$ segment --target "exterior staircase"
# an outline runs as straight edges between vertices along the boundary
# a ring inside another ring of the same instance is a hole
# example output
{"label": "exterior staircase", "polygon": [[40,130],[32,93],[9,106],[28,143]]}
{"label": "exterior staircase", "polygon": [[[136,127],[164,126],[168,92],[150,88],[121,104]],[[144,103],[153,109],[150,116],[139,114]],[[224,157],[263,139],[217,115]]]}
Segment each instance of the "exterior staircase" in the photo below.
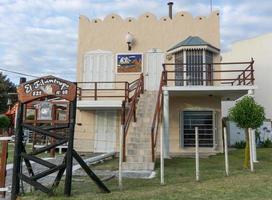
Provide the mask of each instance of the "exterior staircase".
{"label": "exterior staircase", "polygon": [[152,162],[151,141],[151,127],[153,116],[155,109],[156,100],[157,96],[157,92],[149,91],[145,91],[145,93],[140,96],[139,101],[137,105],[136,116],[137,120],[136,122],[132,122],[128,131],[127,139],[126,156],[126,162],[123,162],[123,171],[154,171],[154,162]]}

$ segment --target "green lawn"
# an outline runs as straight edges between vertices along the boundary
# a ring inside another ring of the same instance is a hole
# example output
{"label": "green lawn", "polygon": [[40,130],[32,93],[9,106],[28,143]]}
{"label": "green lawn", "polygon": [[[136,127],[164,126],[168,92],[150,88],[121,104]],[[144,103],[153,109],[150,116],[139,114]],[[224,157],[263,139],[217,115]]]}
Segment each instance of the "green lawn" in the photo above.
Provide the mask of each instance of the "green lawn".
{"label": "green lawn", "polygon": [[[9,143],[8,146],[8,157],[7,162],[8,164],[13,162],[14,150],[14,143]],[[43,158],[48,157],[50,157],[50,153],[41,153],[43,154],[39,154],[39,157]],[[26,151],[28,152],[32,151],[32,146],[31,144],[27,144],[26,147]],[[0,141],[0,153],[2,150],[2,144]],[[57,155],[58,155],[57,151],[56,154]]]}
{"label": "green lawn", "polygon": [[[165,177],[166,185],[161,187],[159,179],[159,169],[157,165],[157,177],[151,180],[129,179],[124,179],[124,190],[119,192],[117,179],[109,180],[106,184],[112,192],[109,194],[104,194],[100,193],[95,185],[85,176],[82,181],[77,178],[73,183],[73,196],[69,199],[92,199],[111,200],[128,199],[133,200],[154,199],[165,200],[169,199],[182,200],[192,200],[190,199],[205,200],[241,200],[245,199],[253,200],[272,199],[272,149],[258,149],[258,157],[259,163],[255,165],[256,172],[252,173],[247,170],[242,170],[243,150],[230,151],[230,176],[225,178],[224,169],[224,158],[223,154],[200,160],[200,182],[195,181],[194,167],[195,159],[187,158],[176,158],[165,161]],[[47,196],[39,192],[26,195],[23,199],[44,199],[55,200],[68,199],[61,195],[62,183],[55,197],[48,198]],[[116,159],[108,162],[94,168],[101,169],[103,165],[108,169],[115,169],[118,163]]]}
{"label": "green lawn", "polygon": [[[8,146],[8,156],[7,163],[12,163],[13,161],[14,148],[14,144],[9,143]],[[2,150],[2,144],[0,141],[0,153]]]}

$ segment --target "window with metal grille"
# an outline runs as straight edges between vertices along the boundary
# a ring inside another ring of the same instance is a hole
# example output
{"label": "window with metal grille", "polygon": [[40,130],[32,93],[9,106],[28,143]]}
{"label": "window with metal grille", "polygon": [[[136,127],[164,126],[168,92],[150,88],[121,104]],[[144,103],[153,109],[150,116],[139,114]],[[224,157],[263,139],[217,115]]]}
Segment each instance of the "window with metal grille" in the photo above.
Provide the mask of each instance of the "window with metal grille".
{"label": "window with metal grille", "polygon": [[[207,50],[191,49],[192,50],[188,50],[180,51],[175,53],[175,80],[176,78],[175,84],[176,86],[180,86],[189,85],[189,86],[196,85],[212,85],[212,81],[213,77],[212,78],[213,64],[212,66],[213,60],[213,54],[211,51]],[[205,65],[203,63],[209,63]]]}
{"label": "window with metal grille", "polygon": [[181,125],[182,129],[181,133],[183,136],[183,146],[186,147],[195,147],[195,127],[198,127],[199,131],[199,146],[202,147],[213,147],[214,142],[212,141],[214,140],[213,135],[214,126],[213,119],[213,111],[184,111],[180,114],[182,114],[181,121]]}
{"label": "window with metal grille", "polygon": [[188,82],[187,80],[187,85],[203,85],[203,50],[187,50],[186,53],[186,61],[187,65],[186,66],[187,76]]}

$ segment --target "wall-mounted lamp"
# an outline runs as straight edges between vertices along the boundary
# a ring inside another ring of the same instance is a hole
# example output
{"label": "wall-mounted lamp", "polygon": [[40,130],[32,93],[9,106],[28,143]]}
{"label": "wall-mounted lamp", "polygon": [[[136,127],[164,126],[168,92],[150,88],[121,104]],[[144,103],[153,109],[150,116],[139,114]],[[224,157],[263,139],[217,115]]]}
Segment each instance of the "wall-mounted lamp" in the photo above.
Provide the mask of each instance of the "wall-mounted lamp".
{"label": "wall-mounted lamp", "polygon": [[128,45],[128,50],[130,51],[132,47],[132,44],[134,40],[134,38],[132,34],[128,32],[126,36],[126,42]]}

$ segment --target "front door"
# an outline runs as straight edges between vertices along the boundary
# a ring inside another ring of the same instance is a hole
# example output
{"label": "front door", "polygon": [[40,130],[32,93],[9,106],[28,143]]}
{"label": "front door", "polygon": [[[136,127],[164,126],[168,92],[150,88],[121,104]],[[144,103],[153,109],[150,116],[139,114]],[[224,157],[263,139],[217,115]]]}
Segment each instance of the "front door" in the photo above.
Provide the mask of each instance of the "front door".
{"label": "front door", "polygon": [[162,65],[164,62],[164,53],[160,52],[148,52],[147,54],[146,52],[145,65],[146,70],[145,73],[145,89],[149,91],[158,91],[159,89],[160,80],[162,71]]}
{"label": "front door", "polygon": [[114,111],[96,111],[96,124],[95,133],[94,151],[97,152],[113,152],[115,151],[116,133],[116,112]]}

